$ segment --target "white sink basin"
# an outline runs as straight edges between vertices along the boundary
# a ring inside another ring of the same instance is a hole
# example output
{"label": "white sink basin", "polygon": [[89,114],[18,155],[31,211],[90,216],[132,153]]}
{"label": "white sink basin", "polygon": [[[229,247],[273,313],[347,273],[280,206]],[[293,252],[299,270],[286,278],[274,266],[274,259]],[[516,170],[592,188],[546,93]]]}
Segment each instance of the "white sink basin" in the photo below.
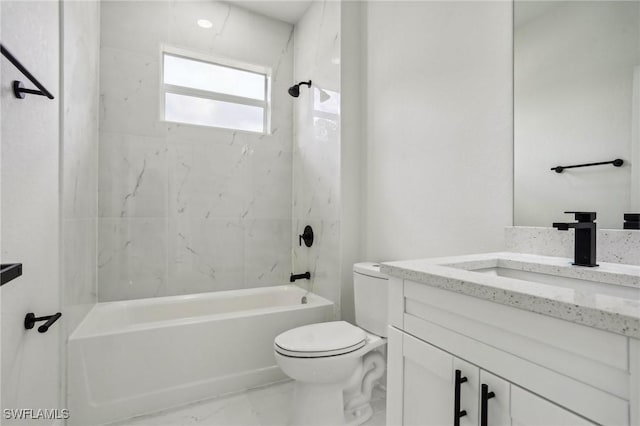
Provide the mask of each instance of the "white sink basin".
{"label": "white sink basin", "polygon": [[615,264],[601,262],[599,267],[590,268],[572,265],[570,259],[514,253],[491,253],[382,263],[381,271],[391,276],[416,282],[519,308],[626,335],[640,338],[640,266]]}
{"label": "white sink basin", "polygon": [[[544,273],[534,272],[520,269],[497,266],[495,267],[481,268],[471,270],[474,272],[501,277],[509,278],[541,284],[570,289],[578,292],[594,294],[597,293],[616,297],[627,298],[634,298],[640,300],[640,287],[635,287],[626,285],[609,283]],[[598,271],[592,271],[594,275],[598,276]]]}

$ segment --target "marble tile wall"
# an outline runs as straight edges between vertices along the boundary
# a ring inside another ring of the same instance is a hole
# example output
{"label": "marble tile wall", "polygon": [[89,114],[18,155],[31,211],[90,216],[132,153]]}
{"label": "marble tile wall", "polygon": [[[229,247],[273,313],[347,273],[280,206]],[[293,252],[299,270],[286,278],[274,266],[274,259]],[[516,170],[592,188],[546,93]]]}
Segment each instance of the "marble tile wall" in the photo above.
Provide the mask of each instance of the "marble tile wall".
{"label": "marble tile wall", "polygon": [[[61,107],[62,120],[61,161],[61,235],[62,265],[61,301],[64,320],[59,323],[62,328],[61,357],[66,360],[66,340],[97,301],[97,274],[98,140],[99,69],[100,47],[100,3],[96,0],[82,1],[68,1],[60,3],[62,20],[61,31],[62,58],[61,65],[62,74]],[[62,406],[66,407],[66,361],[61,364]]]}
{"label": "marble tile wall", "polygon": [[[101,82],[100,107],[98,263],[99,301],[105,301],[180,294],[282,284],[287,283],[291,267],[292,100],[286,92],[293,79],[293,26],[264,17],[223,2],[178,1],[143,1],[101,2]],[[272,111],[271,134],[265,135],[164,122],[160,120],[160,55],[161,43],[200,53],[226,57],[242,62],[272,67]],[[209,19],[214,25],[205,30],[195,23],[198,19]]]}
{"label": "marble tile wall", "polygon": [[[527,227],[517,226],[505,228],[505,247],[507,251],[552,256],[574,258],[574,229],[563,233],[554,228],[540,227]],[[597,260],[601,262],[619,263],[640,265],[640,231],[634,230],[610,229],[600,229],[596,238],[597,250]]]}
{"label": "marble tile wall", "polygon": [[62,107],[63,112],[62,123],[62,233],[63,271],[62,302],[65,313],[66,336],[72,332],[97,300],[97,230],[98,134],[99,68],[100,41],[99,37],[100,1],[61,2],[63,16],[62,37],[63,52],[62,65],[63,80]]}
{"label": "marble tile wall", "polygon": [[[336,305],[336,316],[339,316],[341,295],[340,246],[341,213],[340,206],[340,2],[321,0],[315,0],[295,27],[294,74],[295,82],[312,80],[313,86],[309,89],[302,85],[300,97],[294,101],[293,197],[293,227],[292,238],[295,273],[311,271],[311,281],[297,281],[299,285],[333,301]],[[316,235],[312,248],[298,245],[298,237],[306,225],[311,225]]]}

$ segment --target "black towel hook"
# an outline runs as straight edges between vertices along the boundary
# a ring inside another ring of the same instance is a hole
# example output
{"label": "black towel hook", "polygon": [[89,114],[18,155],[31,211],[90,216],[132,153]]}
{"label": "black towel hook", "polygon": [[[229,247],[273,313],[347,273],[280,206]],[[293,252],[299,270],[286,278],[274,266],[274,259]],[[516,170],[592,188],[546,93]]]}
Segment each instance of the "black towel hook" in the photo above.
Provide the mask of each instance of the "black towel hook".
{"label": "black towel hook", "polygon": [[43,333],[47,332],[50,326],[58,320],[62,315],[59,311],[56,314],[47,316],[40,317],[36,317],[34,313],[30,312],[25,317],[24,323],[25,329],[32,329],[36,322],[45,321],[47,322],[38,328],[38,332]]}

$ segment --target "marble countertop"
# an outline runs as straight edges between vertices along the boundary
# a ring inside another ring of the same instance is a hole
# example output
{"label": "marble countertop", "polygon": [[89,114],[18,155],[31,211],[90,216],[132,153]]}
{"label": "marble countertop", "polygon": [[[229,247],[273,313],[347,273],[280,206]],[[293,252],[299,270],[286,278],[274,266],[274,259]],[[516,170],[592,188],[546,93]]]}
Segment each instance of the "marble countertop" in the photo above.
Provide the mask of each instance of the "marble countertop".
{"label": "marble countertop", "polygon": [[640,338],[640,266],[626,265],[601,262],[598,268],[590,268],[571,265],[572,259],[516,253],[503,252],[436,258],[381,263],[381,271],[390,276],[415,281],[439,288],[546,315],[631,337]]}

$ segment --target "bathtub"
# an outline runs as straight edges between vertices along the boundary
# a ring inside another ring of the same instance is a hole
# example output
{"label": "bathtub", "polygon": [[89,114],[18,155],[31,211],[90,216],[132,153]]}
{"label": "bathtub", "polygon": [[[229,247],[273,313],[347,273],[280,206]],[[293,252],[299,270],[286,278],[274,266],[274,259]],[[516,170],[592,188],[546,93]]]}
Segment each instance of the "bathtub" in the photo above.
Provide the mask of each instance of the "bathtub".
{"label": "bathtub", "polygon": [[[332,302],[292,285],[103,303],[96,304],[68,340],[68,407],[70,411],[69,425],[98,425],[283,380],[287,377],[277,367],[273,353],[273,341],[276,335],[290,328],[332,319],[334,306]],[[306,294],[307,304],[300,303]]]}

